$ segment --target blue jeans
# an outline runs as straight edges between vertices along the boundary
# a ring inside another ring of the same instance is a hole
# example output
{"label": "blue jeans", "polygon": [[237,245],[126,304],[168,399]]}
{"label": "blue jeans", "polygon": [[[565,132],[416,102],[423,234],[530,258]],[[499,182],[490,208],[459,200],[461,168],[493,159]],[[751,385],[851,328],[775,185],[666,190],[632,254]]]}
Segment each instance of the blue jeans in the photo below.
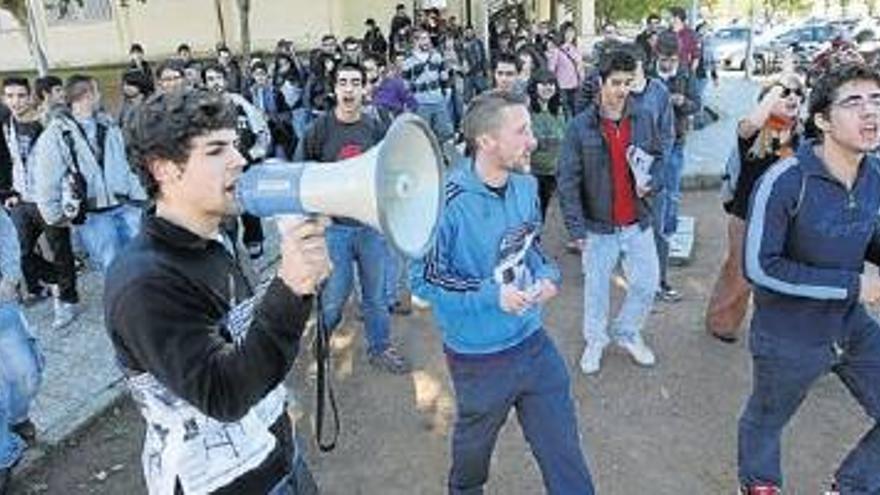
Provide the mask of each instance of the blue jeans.
{"label": "blue jeans", "polygon": [[408,261],[406,257],[398,252],[388,243],[386,243],[385,274],[385,296],[389,308],[399,301],[401,293],[409,291],[408,276]]}
{"label": "blue jeans", "polygon": [[540,468],[547,493],[554,495],[592,495],[594,491],[590,474],[581,450],[575,408],[570,392],[570,380],[564,362],[552,341],[542,329],[513,348],[491,355],[447,355],[447,362],[454,388],[457,412],[452,441],[452,464],[448,484],[449,493],[456,495],[475,495],[483,493],[498,432],[506,421],[511,408],[515,408],[520,425]]}
{"label": "blue jeans", "polygon": [[464,78],[464,94],[463,96],[464,104],[468,104],[474,97],[485,91],[489,88],[489,84],[485,75],[481,74],[469,75]]}
{"label": "blue jeans", "polygon": [[669,252],[669,235],[665,233],[664,225],[665,221],[666,205],[669,201],[668,197],[668,193],[666,189],[662,189],[654,194],[651,204],[652,212],[652,228],[657,252],[659,272],[659,280],[662,286],[667,283],[667,275]]}
{"label": "blue jeans", "polygon": [[302,456],[299,442],[295,439],[296,450],[290,465],[292,466],[292,472],[280,480],[270,491],[267,495],[314,495],[318,494],[318,488],[309,469]]}
{"label": "blue jeans", "polygon": [[609,234],[588,233],[582,255],[582,262],[584,277],[584,304],[585,312],[583,333],[587,344],[604,346],[610,341],[607,329],[609,317],[611,276],[619,260],[628,284],[626,296],[613,325],[612,336],[619,342],[637,342],[641,337],[641,331],[653,305],[655,294],[659,286],[659,272],[657,252],[652,228],[642,229],[637,223]]}
{"label": "blue jeans", "polygon": [[10,426],[20,423],[28,419],[30,406],[38,391],[41,382],[44,365],[42,356],[35,338],[31,335],[21,310],[15,303],[2,303],[0,307],[0,468],[6,468],[15,464],[25,449],[24,441],[9,430]]}
{"label": "blue jeans", "polygon": [[390,316],[385,293],[385,264],[387,249],[385,240],[377,231],[369,227],[345,225],[335,223],[326,230],[326,239],[333,270],[322,292],[322,314],[328,329],[335,329],[341,320],[343,309],[352,289],[355,265],[357,269],[361,288],[361,305],[365,328],[368,354],[373,355],[384,352],[388,348],[390,341]]}
{"label": "blue jeans", "polygon": [[781,432],[804,399],[812,384],[827,373],[832,372],[838,376],[875,423],[873,427],[847,456],[836,473],[841,495],[866,495],[880,493],[880,388],[880,328],[875,320],[860,306],[844,317],[850,329],[837,345],[806,345],[773,335],[772,329],[752,327],[750,345],[753,356],[753,390],[739,421],[739,476],[741,484],[749,484],[761,481],[782,485],[783,479],[780,466],[780,440]]}
{"label": "blue jeans", "polygon": [[109,210],[98,212],[91,212],[86,215],[85,223],[76,227],[81,235],[82,240],[91,260],[99,266],[102,271],[106,271],[115,257],[121,250],[139,231],[142,213],[141,209],[131,205],[125,204]]}
{"label": "blue jeans", "polygon": [[681,182],[684,164],[684,142],[676,142],[673,147],[667,161],[664,174],[665,182],[664,188],[667,192],[664,219],[664,232],[668,235],[674,234],[677,230],[678,211],[681,200]]}
{"label": "blue jeans", "polygon": [[419,102],[418,108],[416,113],[427,122],[436,136],[438,142],[442,144],[453,137],[454,130],[445,99],[434,103],[427,103]]}

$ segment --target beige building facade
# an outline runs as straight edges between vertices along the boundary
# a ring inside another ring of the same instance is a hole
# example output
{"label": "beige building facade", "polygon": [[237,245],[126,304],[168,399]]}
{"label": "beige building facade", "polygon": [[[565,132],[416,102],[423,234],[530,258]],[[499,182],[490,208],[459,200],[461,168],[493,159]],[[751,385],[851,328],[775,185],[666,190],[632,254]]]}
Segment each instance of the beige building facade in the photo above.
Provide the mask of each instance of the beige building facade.
{"label": "beige building facade", "polygon": [[[149,59],[157,60],[171,55],[180,43],[188,43],[197,55],[210,53],[216,45],[224,42],[235,50],[240,47],[239,12],[236,0],[115,0],[84,0],[81,8],[76,1],[69,2],[71,9],[62,15],[58,0],[29,0],[34,16],[35,34],[42,42],[51,68],[57,68],[124,63],[130,45],[135,42],[143,44]],[[363,21],[367,18],[374,18],[386,34],[396,4],[404,2],[412,12],[413,0],[252,0],[250,19],[253,50],[271,50],[278,38],[293,40],[298,49],[307,49],[318,45],[322,34],[332,33],[341,38],[350,35],[360,37],[364,31]],[[23,31],[6,12],[0,12],[0,72],[29,69],[34,66]],[[420,0],[417,5],[434,5],[445,8],[446,15],[456,15],[461,22],[470,19],[479,31],[484,31],[488,12],[512,0]],[[549,19],[551,9],[558,4],[558,0],[524,0],[527,11],[537,19]],[[577,15],[585,21],[591,18],[592,0],[576,0],[585,15]]]}

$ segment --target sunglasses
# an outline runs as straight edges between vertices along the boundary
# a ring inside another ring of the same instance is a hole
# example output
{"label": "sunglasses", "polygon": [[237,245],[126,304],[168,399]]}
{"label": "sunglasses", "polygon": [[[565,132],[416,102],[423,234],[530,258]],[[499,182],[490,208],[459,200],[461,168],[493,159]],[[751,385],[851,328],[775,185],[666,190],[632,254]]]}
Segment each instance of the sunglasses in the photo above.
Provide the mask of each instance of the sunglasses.
{"label": "sunglasses", "polygon": [[805,96],[803,91],[799,88],[792,88],[783,86],[783,90],[781,94],[781,98],[786,98],[793,94],[797,95],[801,100]]}

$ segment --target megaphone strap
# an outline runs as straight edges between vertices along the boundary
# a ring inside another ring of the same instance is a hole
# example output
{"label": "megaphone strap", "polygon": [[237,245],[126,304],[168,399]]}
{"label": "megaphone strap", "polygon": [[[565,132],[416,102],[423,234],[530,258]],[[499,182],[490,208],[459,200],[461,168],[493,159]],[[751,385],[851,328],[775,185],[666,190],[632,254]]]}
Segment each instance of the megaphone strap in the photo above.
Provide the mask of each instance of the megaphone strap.
{"label": "megaphone strap", "polygon": [[[338,409],[332,385],[330,355],[330,332],[323,318],[322,304],[323,283],[317,293],[317,331],[315,347],[315,355],[317,364],[316,405],[316,442],[321,452],[329,452],[335,449],[340,431],[340,423]],[[324,442],[323,433],[325,410],[325,405],[328,398],[333,416],[334,424],[334,433],[330,442]]]}

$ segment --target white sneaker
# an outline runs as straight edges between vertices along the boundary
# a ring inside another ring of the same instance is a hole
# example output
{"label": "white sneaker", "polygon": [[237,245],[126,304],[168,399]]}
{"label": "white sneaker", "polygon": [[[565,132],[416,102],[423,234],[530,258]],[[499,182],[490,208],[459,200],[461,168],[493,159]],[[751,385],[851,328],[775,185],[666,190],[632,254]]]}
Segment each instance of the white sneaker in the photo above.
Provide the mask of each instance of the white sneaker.
{"label": "white sneaker", "polygon": [[422,310],[426,310],[431,308],[431,304],[429,302],[414,295],[411,295],[411,302],[412,306],[418,309]]}
{"label": "white sneaker", "polygon": [[600,370],[605,345],[595,344],[587,344],[580,361],[581,368],[584,374],[590,375],[594,374]]}
{"label": "white sneaker", "polygon": [[629,353],[634,361],[639,365],[647,367],[653,366],[655,364],[656,360],[655,356],[651,349],[647,346],[641,338],[640,338],[633,342],[619,342],[619,345]]}
{"label": "white sneaker", "polygon": [[80,314],[79,304],[63,302],[55,298],[54,317],[52,324],[52,328],[55,330],[61,330],[73,322]]}

